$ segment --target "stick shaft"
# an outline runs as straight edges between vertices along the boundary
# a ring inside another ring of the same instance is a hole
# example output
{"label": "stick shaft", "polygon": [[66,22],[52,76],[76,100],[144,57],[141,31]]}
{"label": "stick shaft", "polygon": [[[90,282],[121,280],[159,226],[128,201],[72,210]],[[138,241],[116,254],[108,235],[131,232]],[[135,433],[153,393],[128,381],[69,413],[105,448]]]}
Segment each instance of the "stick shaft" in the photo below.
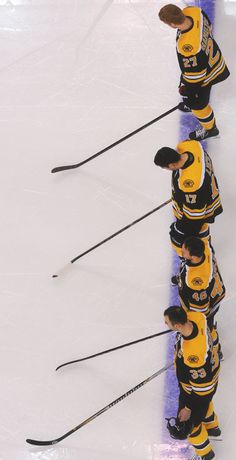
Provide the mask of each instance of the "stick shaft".
{"label": "stick shaft", "polygon": [[141,131],[145,129],[156,122],[167,116],[173,112],[178,109],[178,105],[159,116],[128,134],[110,145],[104,148],[98,152],[84,160],[76,164],[56,167],[51,170],[52,174],[53,173],[64,171],[64,170],[75,169],[83,165],[99,156],[109,150],[123,142],[136,134]]}
{"label": "stick shaft", "polygon": [[75,363],[80,362],[91,359],[95,357],[115,351],[119,349],[139,343],[165,334],[172,332],[171,330],[166,330],[159,333],[154,334],[131,342],[120,345],[110,349],[108,349],[98,353],[90,355],[86,357],[71,361],[64,363],[60,365],[55,369],[58,370],[61,368],[70,364],[74,364]]}
{"label": "stick shaft", "polygon": [[173,365],[173,362],[171,362],[137,385],[119,397],[97,412],[85,420],[74,428],[58,438],[50,441],[41,441],[30,439],[26,439],[26,442],[33,445],[52,445],[57,443],[61,441],[92,421],[100,415],[108,410],[136,391],[143,386],[148,383],[155,378],[163,373]]}
{"label": "stick shaft", "polygon": [[168,204],[173,200],[171,198],[160,205],[134,221],[130,224],[127,225],[118,231],[108,237],[92,247],[87,250],[76,257],[70,261],[72,264],[79,259],[95,249],[112,239],[126,230],[152,214]]}

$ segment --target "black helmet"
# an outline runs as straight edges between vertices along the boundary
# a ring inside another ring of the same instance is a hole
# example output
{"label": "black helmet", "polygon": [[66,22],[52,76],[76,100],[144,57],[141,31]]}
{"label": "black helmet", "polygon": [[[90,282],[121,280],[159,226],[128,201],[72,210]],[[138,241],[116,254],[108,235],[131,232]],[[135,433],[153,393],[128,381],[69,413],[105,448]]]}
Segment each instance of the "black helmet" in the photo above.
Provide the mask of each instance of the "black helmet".
{"label": "black helmet", "polygon": [[194,426],[191,420],[181,422],[178,418],[172,417],[170,418],[166,418],[167,422],[167,428],[169,432],[171,437],[178,440],[183,440],[187,438],[191,432]]}

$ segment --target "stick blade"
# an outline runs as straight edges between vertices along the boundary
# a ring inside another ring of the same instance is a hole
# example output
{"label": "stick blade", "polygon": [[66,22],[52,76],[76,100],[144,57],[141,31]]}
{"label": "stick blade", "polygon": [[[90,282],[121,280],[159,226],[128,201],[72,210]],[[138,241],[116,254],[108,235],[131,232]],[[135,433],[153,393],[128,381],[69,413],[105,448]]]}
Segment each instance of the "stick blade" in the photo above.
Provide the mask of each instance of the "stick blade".
{"label": "stick blade", "polygon": [[52,275],[52,278],[58,278],[59,276],[68,274],[68,272],[69,272],[72,265],[72,263],[70,262],[66,264],[63,268],[59,269],[56,273]]}
{"label": "stick blade", "polygon": [[51,172],[51,173],[55,173],[63,171],[68,168],[62,167],[56,167],[52,169]]}
{"label": "stick blade", "polygon": [[83,358],[81,359],[75,360],[68,362],[64,363],[60,365],[55,369],[56,371],[63,367],[68,366],[66,365],[74,364],[81,361],[88,359],[86,357],[85,359]]}
{"label": "stick blade", "polygon": [[78,166],[79,168],[79,164],[75,164],[73,165],[68,165],[56,167],[51,170],[51,173],[55,173],[64,171],[77,168]]}
{"label": "stick blade", "polygon": [[56,444],[58,441],[59,440],[45,441],[41,441],[30,439],[26,439],[26,441],[28,444],[40,446],[44,446]]}

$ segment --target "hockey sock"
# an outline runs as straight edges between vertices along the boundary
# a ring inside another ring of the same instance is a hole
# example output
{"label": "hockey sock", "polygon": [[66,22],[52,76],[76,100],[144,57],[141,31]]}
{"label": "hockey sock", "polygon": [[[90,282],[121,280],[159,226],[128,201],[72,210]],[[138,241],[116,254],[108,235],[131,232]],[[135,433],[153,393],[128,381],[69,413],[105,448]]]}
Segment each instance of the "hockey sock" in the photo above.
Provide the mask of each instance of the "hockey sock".
{"label": "hockey sock", "polygon": [[215,120],[214,113],[210,105],[207,105],[206,107],[200,110],[194,110],[193,108],[192,112],[198,119],[199,122],[204,129],[208,131],[209,130],[213,128],[215,124]]}

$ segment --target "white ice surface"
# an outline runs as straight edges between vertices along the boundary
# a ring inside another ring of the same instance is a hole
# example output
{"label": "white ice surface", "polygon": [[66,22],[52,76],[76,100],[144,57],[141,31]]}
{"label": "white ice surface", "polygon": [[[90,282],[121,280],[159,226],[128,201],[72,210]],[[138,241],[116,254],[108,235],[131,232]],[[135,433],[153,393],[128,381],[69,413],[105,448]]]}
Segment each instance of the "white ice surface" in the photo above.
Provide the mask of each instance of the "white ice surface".
{"label": "white ice surface", "polygon": [[[63,434],[166,364],[166,336],[54,372],[59,364],[163,330],[162,310],[169,305],[169,282],[172,256],[167,230],[172,218],[170,204],[69,267],[68,273],[56,279],[50,277],[77,255],[170,198],[170,174],[153,165],[153,158],[157,149],[165,145],[173,147],[178,143],[180,114],[176,112],[79,169],[53,175],[49,172],[54,166],[77,163],[176,105],[178,98],[176,90],[179,77],[174,46],[175,32],[159,22],[157,12],[165,2],[149,0],[0,0],[0,71],[1,221],[0,258],[1,338],[1,385],[0,460],[157,460],[166,457],[167,446],[162,445],[164,390],[164,376],[158,378],[56,446],[43,448],[31,447],[25,443],[25,438],[52,439]],[[212,230],[217,256],[229,294],[218,317],[225,356],[216,403],[225,440],[216,447],[219,460],[231,460],[235,457],[234,424],[236,405],[234,390],[236,384],[235,367],[235,314],[236,278],[234,264],[235,253],[235,207],[234,136],[236,97],[235,88],[235,16],[225,13],[226,2],[218,0],[217,5],[216,32],[232,74],[231,79],[214,89],[212,99],[222,137],[208,142],[208,152],[212,154],[224,201],[224,215],[219,217]],[[169,454],[169,458],[177,460],[179,454]]]}

